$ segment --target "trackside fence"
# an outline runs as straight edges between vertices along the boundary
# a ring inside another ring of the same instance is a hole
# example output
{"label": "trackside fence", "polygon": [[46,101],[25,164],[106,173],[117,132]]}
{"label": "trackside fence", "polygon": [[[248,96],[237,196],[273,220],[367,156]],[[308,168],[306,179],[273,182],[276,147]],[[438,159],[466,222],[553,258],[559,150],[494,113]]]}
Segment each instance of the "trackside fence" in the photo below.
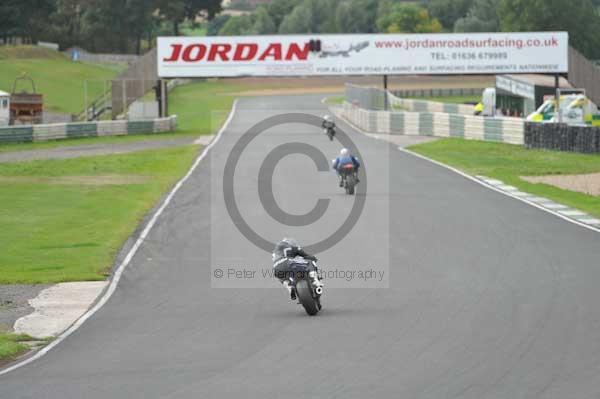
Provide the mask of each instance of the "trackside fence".
{"label": "trackside fence", "polygon": [[480,88],[454,88],[410,89],[402,89],[390,90],[390,93],[394,95],[394,96],[407,98],[412,97],[433,97],[440,96],[438,97],[447,96],[480,96],[485,88],[484,87]]}
{"label": "trackside fence", "polygon": [[419,112],[446,113],[465,115],[473,115],[474,111],[473,105],[463,104],[444,103],[432,101],[402,98],[390,93],[388,97],[392,109]]}
{"label": "trackside fence", "polygon": [[383,110],[385,107],[385,101],[386,91],[382,89],[371,87],[363,87],[350,84],[345,84],[345,97],[347,102],[366,110]]}
{"label": "trackside fence", "polygon": [[533,123],[529,122],[525,124],[525,144],[526,148],[546,149],[562,151],[566,151],[586,153],[600,153],[600,128],[588,126],[576,126],[554,123]]}

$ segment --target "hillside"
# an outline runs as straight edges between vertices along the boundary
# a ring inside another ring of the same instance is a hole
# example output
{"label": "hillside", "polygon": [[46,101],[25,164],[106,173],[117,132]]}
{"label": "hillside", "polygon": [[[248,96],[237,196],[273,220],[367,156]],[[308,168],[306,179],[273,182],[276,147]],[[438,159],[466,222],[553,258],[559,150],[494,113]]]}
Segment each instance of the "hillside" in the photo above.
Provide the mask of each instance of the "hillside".
{"label": "hillside", "polygon": [[[0,47],[0,91],[11,92],[15,78],[25,73],[35,80],[38,92],[44,94],[45,100],[45,108],[49,111],[76,114],[84,110],[84,82],[89,80],[88,89],[88,95],[90,100],[101,94],[104,88],[104,81],[111,79],[118,73],[114,70],[105,66],[80,63],[74,63],[60,53],[42,48],[27,46],[5,47]],[[29,86],[22,82],[18,87],[30,90]]]}

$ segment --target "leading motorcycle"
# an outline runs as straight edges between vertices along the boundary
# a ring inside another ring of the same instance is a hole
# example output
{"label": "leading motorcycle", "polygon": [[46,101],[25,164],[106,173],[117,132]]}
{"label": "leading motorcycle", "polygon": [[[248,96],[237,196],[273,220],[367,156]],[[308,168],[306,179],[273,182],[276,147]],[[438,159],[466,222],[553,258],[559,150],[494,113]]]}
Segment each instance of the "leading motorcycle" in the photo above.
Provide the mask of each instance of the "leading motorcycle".
{"label": "leading motorcycle", "polygon": [[324,129],[324,133],[327,135],[331,142],[334,138],[336,133],[335,130],[335,128],[331,127]]}

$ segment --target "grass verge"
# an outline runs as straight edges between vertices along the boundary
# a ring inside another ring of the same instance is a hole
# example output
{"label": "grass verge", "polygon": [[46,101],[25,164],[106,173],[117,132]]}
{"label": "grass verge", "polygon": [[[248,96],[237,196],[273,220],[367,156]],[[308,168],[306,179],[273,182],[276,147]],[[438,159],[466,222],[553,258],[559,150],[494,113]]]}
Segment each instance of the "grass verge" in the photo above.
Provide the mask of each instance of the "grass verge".
{"label": "grass verge", "polygon": [[12,334],[8,333],[0,332],[0,361],[8,361],[13,359],[28,349],[28,346],[23,343],[25,341],[30,341],[32,338],[24,334]]}
{"label": "grass verge", "polygon": [[325,104],[332,105],[339,105],[343,104],[345,100],[345,96],[341,95],[342,96],[331,96],[326,98],[325,100]]}
{"label": "grass verge", "polygon": [[593,196],[573,191],[565,190],[546,184],[534,184],[522,180],[520,176],[532,176],[570,174],[580,174],[600,172],[600,156],[543,150],[529,150],[516,145],[457,139],[444,139],[436,141],[409,146],[410,150],[461,170],[472,175],[483,175],[498,179],[523,191],[544,197],[591,214],[600,218],[600,197]]}
{"label": "grass verge", "polygon": [[166,140],[176,137],[176,132],[170,132],[166,133],[159,133],[141,134],[122,136],[107,136],[97,137],[75,138],[42,142],[16,143],[0,144],[0,153],[7,152],[11,152],[37,150],[46,150],[55,148],[79,146],[84,145],[109,144],[115,144],[156,140]]}
{"label": "grass verge", "polygon": [[198,146],[185,146],[123,154],[67,159],[0,164],[0,201],[3,205],[0,211],[0,242],[4,243],[0,254],[0,284],[22,284],[52,283],[68,281],[103,280],[110,270],[117,252],[145,215],[171,186],[187,171],[198,151]]}

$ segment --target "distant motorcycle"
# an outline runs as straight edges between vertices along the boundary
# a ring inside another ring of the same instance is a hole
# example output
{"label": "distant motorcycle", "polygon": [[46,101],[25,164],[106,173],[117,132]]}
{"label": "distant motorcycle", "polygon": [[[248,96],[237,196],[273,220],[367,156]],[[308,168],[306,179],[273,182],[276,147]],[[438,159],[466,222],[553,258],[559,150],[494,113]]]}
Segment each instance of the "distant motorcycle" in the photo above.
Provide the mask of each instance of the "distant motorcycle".
{"label": "distant motorcycle", "polygon": [[356,170],[353,164],[349,164],[347,165],[343,165],[340,170],[340,174],[342,181],[342,186],[344,187],[346,194],[351,195],[355,195],[355,187],[358,182]]}
{"label": "distant motorcycle", "polygon": [[296,294],[299,302],[304,308],[307,314],[312,316],[317,314],[322,308],[320,299],[323,293],[323,286],[320,282],[320,278],[315,278],[313,273],[317,273],[316,263],[311,261],[310,264],[305,262],[292,262],[291,267],[290,285],[296,290]]}
{"label": "distant motorcycle", "polygon": [[327,135],[331,142],[334,138],[336,133],[334,128],[332,127],[330,128],[328,128],[324,129],[325,134]]}

